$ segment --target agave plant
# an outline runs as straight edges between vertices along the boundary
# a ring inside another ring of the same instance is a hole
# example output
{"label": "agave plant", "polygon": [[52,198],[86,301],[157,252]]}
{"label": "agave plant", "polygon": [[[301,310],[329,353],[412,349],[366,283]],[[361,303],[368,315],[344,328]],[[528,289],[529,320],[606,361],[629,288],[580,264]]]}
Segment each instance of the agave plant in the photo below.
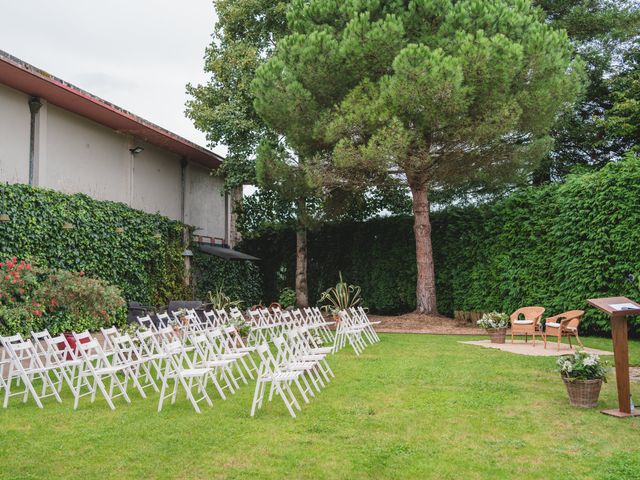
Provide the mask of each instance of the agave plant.
{"label": "agave plant", "polygon": [[339,274],[339,281],[335,286],[328,289],[321,294],[320,302],[325,302],[321,308],[325,311],[335,314],[339,311],[359,305],[362,301],[361,292],[361,287],[354,285],[347,284],[344,280],[341,271]]}
{"label": "agave plant", "polygon": [[212,308],[216,310],[225,310],[234,307],[238,307],[238,309],[243,302],[240,300],[231,300],[231,298],[224,293],[224,285],[221,285],[213,291],[208,291],[209,302]]}

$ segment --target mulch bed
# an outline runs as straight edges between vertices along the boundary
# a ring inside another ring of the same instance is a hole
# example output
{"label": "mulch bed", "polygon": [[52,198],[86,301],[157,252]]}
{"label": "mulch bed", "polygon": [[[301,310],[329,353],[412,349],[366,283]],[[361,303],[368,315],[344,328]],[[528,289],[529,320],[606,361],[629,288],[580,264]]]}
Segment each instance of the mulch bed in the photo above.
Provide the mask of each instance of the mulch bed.
{"label": "mulch bed", "polygon": [[469,325],[463,325],[448,317],[442,316],[425,315],[413,313],[410,313],[398,316],[391,316],[369,315],[370,320],[383,322],[375,327],[376,331],[386,333],[412,333],[454,335],[486,335],[485,330]]}

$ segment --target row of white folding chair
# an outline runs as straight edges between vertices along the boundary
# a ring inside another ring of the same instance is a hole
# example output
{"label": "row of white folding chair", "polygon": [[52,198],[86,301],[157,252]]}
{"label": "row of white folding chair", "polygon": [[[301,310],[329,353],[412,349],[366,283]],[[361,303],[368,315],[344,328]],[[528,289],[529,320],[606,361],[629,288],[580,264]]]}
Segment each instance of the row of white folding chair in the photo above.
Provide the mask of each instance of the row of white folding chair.
{"label": "row of white folding chair", "polygon": [[379,321],[371,322],[363,307],[359,306],[360,307],[353,307],[349,309],[349,310],[353,323],[364,326],[363,333],[370,344],[376,343],[380,341],[380,339],[373,327],[376,325],[382,323]]}
{"label": "row of white folding chair", "polygon": [[[139,347],[128,335],[120,335],[116,328],[103,329],[104,340],[102,345],[87,332],[75,333],[76,349],[72,350],[63,336],[53,337],[46,331],[33,333],[34,341],[23,341],[19,335],[2,338],[3,350],[1,363],[7,367],[7,382],[2,378],[2,387],[5,391],[4,407],[8,405],[9,397],[20,394],[25,402],[31,395],[38,406],[42,407],[41,399],[47,396],[55,396],[58,401],[63,382],[67,384],[74,397],[74,408],[77,408],[80,397],[91,395],[92,403],[99,391],[113,410],[113,400],[122,395],[126,401],[130,401],[126,390],[130,379],[143,397],[146,397],[144,389],[149,388],[159,391],[154,379],[152,369],[156,370],[156,379],[161,377],[161,359],[166,364],[173,353],[180,353],[189,350],[174,341],[172,328],[156,332],[138,332],[140,343]],[[11,389],[16,379],[26,386],[23,390],[11,393]],[[37,378],[42,385],[42,393],[37,394],[33,382]],[[166,339],[159,342],[157,335]],[[142,377],[146,383],[139,382]],[[166,348],[170,344],[175,348]]]}
{"label": "row of white folding chair", "polygon": [[318,330],[324,341],[333,342],[333,335],[328,327],[334,322],[327,322],[322,315],[319,309],[315,308],[311,308],[305,309],[305,314],[299,309],[288,311],[275,307],[271,309],[262,308],[249,311],[250,322],[252,327],[251,341],[258,343],[269,342],[274,338],[293,328],[297,328],[303,326]]}
{"label": "row of white folding chair", "polygon": [[320,347],[315,343],[314,338],[307,327],[296,327],[289,330],[282,336],[272,338],[277,352],[273,355],[267,343],[258,346],[258,352],[261,360],[260,371],[256,385],[251,411],[251,416],[255,415],[256,410],[261,408],[266,394],[266,385],[270,384],[268,399],[270,402],[275,394],[280,396],[291,415],[296,416],[295,409],[300,410],[300,404],[297,400],[292,388],[296,388],[305,403],[309,402],[310,397],[315,397],[314,390],[318,392],[334,375],[326,360],[326,356],[331,353],[332,347]]}
{"label": "row of white folding chair", "polygon": [[[52,395],[58,402],[62,401],[55,383],[51,379],[50,372],[55,370],[56,378],[62,378],[63,374],[60,366],[53,364],[45,365],[42,360],[35,342],[30,339],[24,339],[19,335],[0,337],[0,343],[3,348],[0,358],[0,390],[4,391],[3,407],[7,409],[10,397],[21,395],[23,402],[27,402],[30,396],[39,408],[43,408],[42,399]],[[15,390],[21,386],[25,387],[21,390]],[[40,387],[40,392],[36,391],[36,387]]]}
{"label": "row of white folding chair", "polygon": [[[178,337],[172,327],[166,327],[155,332],[144,333],[138,332],[138,335],[150,351],[156,350],[156,357],[169,353],[173,357],[164,363],[169,375],[160,375],[163,384],[159,406],[161,411],[163,400],[170,395],[174,403],[178,384],[183,384],[184,388],[189,390],[187,395],[199,413],[198,401],[210,399],[204,390],[200,399],[196,399],[191,392],[193,387],[206,388],[206,384],[211,381],[222,398],[227,398],[222,390],[227,389],[233,393],[239,387],[237,382],[240,378],[246,385],[247,381],[242,369],[236,362],[240,361],[246,372],[252,379],[257,367],[253,358],[249,355],[252,349],[242,344],[242,340],[233,327],[215,329],[205,328],[204,324],[189,319],[190,323]],[[174,381],[173,391],[166,396],[167,381]],[[232,372],[235,365],[238,377]],[[189,359],[184,357],[190,353]]]}
{"label": "row of white folding chair", "polygon": [[345,347],[347,343],[352,347],[356,355],[360,355],[366,347],[366,344],[364,338],[364,333],[367,328],[367,326],[357,321],[357,319],[352,318],[346,310],[342,310],[338,313],[340,320],[337,326],[334,345],[334,353]]}

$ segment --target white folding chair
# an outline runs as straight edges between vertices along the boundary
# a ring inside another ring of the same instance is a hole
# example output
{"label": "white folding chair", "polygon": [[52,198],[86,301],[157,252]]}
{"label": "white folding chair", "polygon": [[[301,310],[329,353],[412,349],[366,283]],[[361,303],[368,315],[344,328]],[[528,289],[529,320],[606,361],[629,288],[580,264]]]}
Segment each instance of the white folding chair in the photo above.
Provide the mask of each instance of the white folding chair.
{"label": "white folding chair", "polygon": [[302,410],[291,389],[291,383],[296,381],[299,385],[299,377],[303,375],[303,371],[283,371],[278,368],[267,343],[257,346],[256,352],[259,356],[261,361],[252,403],[251,412],[252,418],[255,414],[256,410],[262,408],[263,403],[266,391],[266,384],[272,384],[269,401],[271,401],[273,392],[280,396],[291,416],[295,418],[296,414],[294,409]]}
{"label": "white folding chair", "polygon": [[[202,367],[195,367],[192,358],[187,350],[184,347],[180,348],[172,347],[167,351],[168,357],[162,377],[162,384],[157,412],[161,411],[165,399],[171,397],[171,404],[175,403],[177,396],[178,385],[181,385],[185,392],[187,397],[197,413],[201,413],[199,403],[204,401],[211,407],[213,404],[206,390],[206,383],[207,379],[212,372],[212,368]],[[197,399],[194,394],[194,389],[202,395]],[[172,390],[169,385],[170,380],[174,382]],[[198,351],[194,351],[195,356]],[[166,390],[170,390],[168,394]]]}
{"label": "white folding chair", "polygon": [[[111,409],[115,411],[114,399],[121,396],[130,404],[130,399],[127,393],[125,386],[118,377],[118,373],[123,373],[129,367],[125,365],[113,366],[97,340],[96,340],[87,331],[73,334],[76,341],[76,348],[79,357],[83,360],[78,373],[75,392],[74,409],[77,409],[81,397],[91,394],[91,402],[94,403],[98,390]],[[105,384],[105,380],[109,380],[109,387]]]}
{"label": "white folding chair", "polygon": [[[52,395],[58,402],[62,402],[59,394],[49,375],[49,373],[52,367],[45,367],[41,362],[36,348],[31,340],[24,341],[9,341],[3,342],[7,355],[8,361],[8,370],[4,386],[5,391],[4,396],[3,407],[8,408],[9,398],[13,396],[21,395],[25,404],[30,395],[38,407],[43,409],[42,399]],[[11,391],[13,383],[19,379],[25,390]],[[41,383],[41,392],[37,393],[33,382],[35,379]]]}

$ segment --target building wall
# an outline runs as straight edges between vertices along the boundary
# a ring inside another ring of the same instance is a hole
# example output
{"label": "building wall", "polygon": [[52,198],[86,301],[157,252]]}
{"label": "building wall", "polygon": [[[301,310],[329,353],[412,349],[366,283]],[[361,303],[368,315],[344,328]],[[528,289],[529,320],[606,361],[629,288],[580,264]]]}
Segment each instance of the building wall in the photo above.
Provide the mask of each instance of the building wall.
{"label": "building wall", "polygon": [[165,151],[141,141],[133,141],[133,146],[142,146],[144,151],[132,157],[133,165],[132,207],[151,213],[159,212],[173,219],[182,220],[181,166],[180,156]]}
{"label": "building wall", "polygon": [[96,199],[130,203],[129,193],[130,185],[131,155],[129,151],[129,138],[100,125],[52,105],[47,105],[46,162],[41,159],[39,173],[39,185],[68,193],[85,193]]}
{"label": "building wall", "polygon": [[228,217],[225,212],[226,206],[226,197],[223,191],[223,183],[222,179],[210,175],[210,170],[191,163],[187,169],[186,182],[186,189],[185,222],[198,228],[195,232],[197,234],[206,235],[220,238],[226,241],[226,237]]}
{"label": "building wall", "polygon": [[28,183],[29,163],[30,117],[27,95],[0,84],[0,181],[14,183]]}
{"label": "building wall", "polygon": [[[85,193],[96,199],[122,202],[149,213],[157,213],[199,227],[198,234],[226,239],[229,226],[229,215],[225,213],[226,203],[222,189],[223,179],[211,176],[209,169],[190,163],[186,167],[184,180],[185,198],[182,193],[183,183],[180,156],[67,111],[44,102],[36,117],[35,142],[34,184],[68,193]],[[30,115],[27,95],[0,85],[0,181],[14,183],[28,183],[29,168]],[[129,149],[139,145],[145,150],[133,156]]]}

